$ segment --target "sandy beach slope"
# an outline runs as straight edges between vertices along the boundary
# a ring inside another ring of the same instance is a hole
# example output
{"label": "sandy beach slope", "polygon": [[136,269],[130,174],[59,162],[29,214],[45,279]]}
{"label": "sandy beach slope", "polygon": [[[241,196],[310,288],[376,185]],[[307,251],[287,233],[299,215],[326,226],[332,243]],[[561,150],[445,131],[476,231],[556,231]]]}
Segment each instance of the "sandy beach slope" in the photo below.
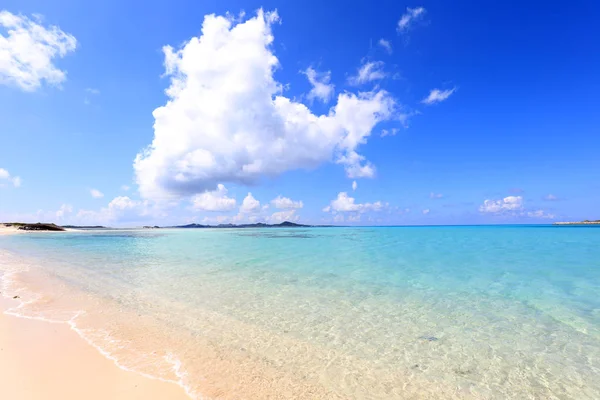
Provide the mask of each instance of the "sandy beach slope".
{"label": "sandy beach slope", "polygon": [[147,378],[139,374],[121,369],[78,336],[68,325],[14,317],[2,313],[7,309],[17,305],[17,300],[6,299],[0,295],[0,399],[13,400],[142,400],[189,400],[183,389],[175,384]]}

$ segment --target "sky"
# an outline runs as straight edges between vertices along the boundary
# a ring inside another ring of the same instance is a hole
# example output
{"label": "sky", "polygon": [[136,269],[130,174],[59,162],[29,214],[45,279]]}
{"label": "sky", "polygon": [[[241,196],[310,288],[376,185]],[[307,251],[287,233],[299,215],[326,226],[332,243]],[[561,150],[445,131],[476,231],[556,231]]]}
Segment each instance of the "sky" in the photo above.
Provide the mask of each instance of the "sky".
{"label": "sky", "polygon": [[599,3],[594,1],[555,2],[395,1],[180,1],[160,2],[4,0],[0,8],[0,221],[55,222],[61,224],[120,226],[235,223],[292,221],[306,224],[395,225],[539,223],[600,218],[600,116],[597,97],[600,92]]}

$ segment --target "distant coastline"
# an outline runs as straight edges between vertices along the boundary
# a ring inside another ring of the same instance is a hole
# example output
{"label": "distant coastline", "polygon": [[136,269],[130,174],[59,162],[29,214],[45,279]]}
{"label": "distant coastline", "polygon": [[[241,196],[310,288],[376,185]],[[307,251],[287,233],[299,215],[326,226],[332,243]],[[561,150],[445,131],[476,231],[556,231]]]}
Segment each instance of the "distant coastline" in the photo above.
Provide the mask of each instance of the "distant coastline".
{"label": "distant coastline", "polygon": [[[194,223],[185,225],[171,226],[144,226],[140,229],[215,229],[232,228],[236,229],[245,228],[298,228],[321,227],[329,227],[326,225],[307,225],[299,224],[287,221],[277,224],[254,223],[252,224],[237,224],[203,225]],[[55,231],[78,230],[109,230],[114,228],[99,225],[93,226],[66,225],[60,226],[53,223],[33,223],[12,222],[10,223],[0,223],[0,227],[5,231]]]}
{"label": "distant coastline", "polygon": [[600,225],[600,220],[591,221],[587,220],[583,220],[585,221],[573,222],[554,222],[553,225]]}

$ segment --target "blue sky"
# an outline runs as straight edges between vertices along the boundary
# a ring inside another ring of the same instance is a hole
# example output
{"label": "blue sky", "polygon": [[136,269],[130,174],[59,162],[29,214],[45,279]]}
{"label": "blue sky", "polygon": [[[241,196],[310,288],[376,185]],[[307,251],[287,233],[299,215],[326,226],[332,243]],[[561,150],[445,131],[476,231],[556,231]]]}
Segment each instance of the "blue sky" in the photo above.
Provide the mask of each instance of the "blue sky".
{"label": "blue sky", "polygon": [[143,6],[106,2],[4,0],[0,28],[0,220],[42,220],[78,224],[131,225],[295,220],[306,223],[381,224],[548,223],[557,220],[600,219],[600,116],[595,98],[600,91],[600,53],[598,47],[600,6],[595,2],[529,4],[513,1],[483,3],[470,1],[286,2],[262,1],[146,2]]}

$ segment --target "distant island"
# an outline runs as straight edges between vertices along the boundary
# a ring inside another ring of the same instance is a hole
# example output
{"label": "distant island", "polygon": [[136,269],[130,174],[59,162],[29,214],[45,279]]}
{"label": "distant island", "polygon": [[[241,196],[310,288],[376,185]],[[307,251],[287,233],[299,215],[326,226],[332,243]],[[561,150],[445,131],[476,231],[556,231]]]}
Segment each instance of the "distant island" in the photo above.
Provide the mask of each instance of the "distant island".
{"label": "distant island", "polygon": [[600,220],[591,221],[589,220],[583,220],[585,221],[575,222],[556,222],[552,224],[554,225],[600,225]]}
{"label": "distant island", "polygon": [[64,225],[61,227],[71,229],[110,229],[104,226],[86,226],[68,225]]}
{"label": "distant island", "polygon": [[174,226],[168,228],[181,228],[204,229],[229,228],[292,228],[301,227],[305,228],[312,227],[317,227],[313,225],[304,225],[291,222],[285,220],[284,222],[277,224],[253,223],[255,224],[220,224],[215,226],[213,225],[203,225],[194,223],[186,225]]}
{"label": "distant island", "polygon": [[[184,225],[159,227],[161,226],[143,226],[142,229],[216,229],[233,228],[237,229],[246,228],[299,228],[322,227],[330,227],[330,225],[307,225],[299,224],[287,221],[277,224],[256,223],[248,224],[232,224],[204,225],[195,223]],[[11,223],[0,223],[0,227],[11,228],[11,229],[29,231],[66,231],[67,229],[82,230],[91,230],[114,229],[107,227],[98,225],[92,226],[66,225],[60,226],[53,223],[28,223],[15,222]]]}

